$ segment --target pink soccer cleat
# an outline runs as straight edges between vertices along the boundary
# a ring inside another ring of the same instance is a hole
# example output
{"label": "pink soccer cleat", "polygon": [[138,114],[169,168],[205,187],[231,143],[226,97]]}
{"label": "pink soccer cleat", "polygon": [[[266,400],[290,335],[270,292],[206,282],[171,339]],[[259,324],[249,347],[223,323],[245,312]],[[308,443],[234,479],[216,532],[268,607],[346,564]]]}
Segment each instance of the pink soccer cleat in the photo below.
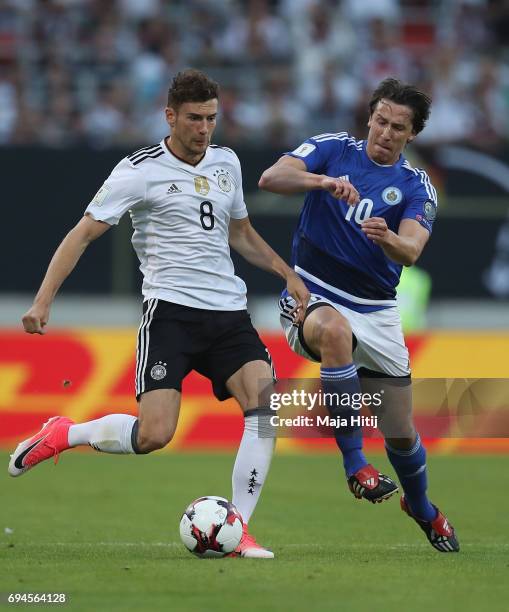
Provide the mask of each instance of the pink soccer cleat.
{"label": "pink soccer cleat", "polygon": [[233,553],[226,555],[232,557],[255,558],[274,559],[274,553],[258,544],[253,536],[248,531],[248,526],[245,522],[243,525],[243,534],[240,543]]}
{"label": "pink soccer cleat", "polygon": [[75,424],[74,421],[66,417],[51,417],[43,426],[39,432],[32,437],[20,443],[12,454],[8,469],[9,474],[14,477],[21,475],[39,463],[54,456],[56,465],[59,453],[70,448],[68,442],[68,432],[71,425]]}

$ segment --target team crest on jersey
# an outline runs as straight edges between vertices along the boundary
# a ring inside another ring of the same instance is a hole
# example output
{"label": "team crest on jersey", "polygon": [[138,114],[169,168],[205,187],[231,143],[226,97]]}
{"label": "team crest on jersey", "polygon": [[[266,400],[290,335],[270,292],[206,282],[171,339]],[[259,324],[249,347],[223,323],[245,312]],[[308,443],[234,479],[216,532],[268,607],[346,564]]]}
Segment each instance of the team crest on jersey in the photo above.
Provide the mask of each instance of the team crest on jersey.
{"label": "team crest on jersey", "polygon": [[385,203],[389,205],[395,205],[401,202],[403,196],[401,190],[396,187],[392,186],[385,189],[382,194],[382,198]]}
{"label": "team crest on jersey", "polygon": [[155,380],[161,380],[167,375],[167,371],[165,366],[167,366],[167,364],[160,361],[159,360],[152,368],[150,373],[151,377]]}
{"label": "team crest on jersey", "polygon": [[221,168],[222,169],[215,171],[213,175],[217,177],[218,184],[221,190],[226,193],[231,191],[232,187],[232,181],[230,176],[228,172]]}
{"label": "team crest on jersey", "polygon": [[429,200],[425,202],[424,207],[424,215],[426,220],[432,222],[436,219],[437,212],[437,208],[435,203],[433,201]]}
{"label": "team crest on jersey", "polygon": [[196,192],[201,195],[206,195],[210,192],[210,187],[207,178],[203,176],[198,176],[194,178],[195,188]]}

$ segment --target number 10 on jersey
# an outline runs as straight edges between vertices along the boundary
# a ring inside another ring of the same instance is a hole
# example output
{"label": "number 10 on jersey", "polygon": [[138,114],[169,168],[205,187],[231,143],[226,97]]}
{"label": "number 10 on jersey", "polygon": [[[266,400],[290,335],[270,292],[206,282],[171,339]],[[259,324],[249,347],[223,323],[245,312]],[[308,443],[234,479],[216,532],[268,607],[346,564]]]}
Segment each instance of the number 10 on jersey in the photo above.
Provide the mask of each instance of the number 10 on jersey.
{"label": "number 10 on jersey", "polygon": [[350,221],[353,217],[355,222],[360,225],[363,221],[370,217],[372,212],[373,206],[373,202],[370,198],[366,198],[362,200],[355,206],[348,206],[348,209],[345,218],[346,221]]}

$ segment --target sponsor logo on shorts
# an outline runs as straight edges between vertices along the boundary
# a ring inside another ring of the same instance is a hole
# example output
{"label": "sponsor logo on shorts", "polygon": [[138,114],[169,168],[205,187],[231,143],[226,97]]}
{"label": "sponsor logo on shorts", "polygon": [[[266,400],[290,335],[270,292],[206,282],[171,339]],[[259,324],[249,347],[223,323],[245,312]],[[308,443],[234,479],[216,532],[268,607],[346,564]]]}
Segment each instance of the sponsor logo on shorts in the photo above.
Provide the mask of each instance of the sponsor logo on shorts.
{"label": "sponsor logo on shorts", "polygon": [[162,380],[167,375],[167,371],[166,369],[167,363],[162,363],[164,362],[158,361],[152,368],[150,372],[151,377],[155,380]]}

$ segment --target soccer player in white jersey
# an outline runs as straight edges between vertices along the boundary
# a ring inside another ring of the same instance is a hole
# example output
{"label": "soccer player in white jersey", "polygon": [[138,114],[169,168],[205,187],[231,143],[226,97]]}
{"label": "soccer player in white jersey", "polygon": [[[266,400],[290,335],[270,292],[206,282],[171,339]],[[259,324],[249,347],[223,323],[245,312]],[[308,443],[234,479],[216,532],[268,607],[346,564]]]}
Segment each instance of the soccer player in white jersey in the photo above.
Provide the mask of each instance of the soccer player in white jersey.
{"label": "soccer player in white jersey", "polygon": [[[335,393],[357,393],[361,390],[385,391],[380,427],[385,437],[387,455],[398,476],[404,491],[400,506],[423,529],[431,544],[440,552],[457,552],[459,545],[453,527],[427,497],[426,452],[413,425],[408,351],[405,345],[395,298],[402,267],[414,264],[428,241],[437,210],[436,193],[426,173],[411,166],[401,153],[422,129],[429,115],[431,100],[416,88],[389,78],[380,83],[369,102],[368,140],[359,141],[344,132],[317,135],[307,140],[263,173],[259,184],[262,189],[282,194],[307,192],[293,243],[293,264],[312,294],[304,322],[292,320],[293,298],[285,291],[280,301],[281,322],[291,348],[309,359],[321,362],[321,378],[323,390]],[[377,503],[397,492],[398,487],[369,464],[363,454],[361,429],[351,420],[352,426],[335,430],[336,441],[341,450],[349,486],[355,496]],[[351,405],[346,410],[329,404],[331,413],[350,419],[356,413]]]}
{"label": "soccer player in white jersey", "polygon": [[50,306],[58,290],[90,243],[116,224],[129,211],[134,229],[132,240],[143,275],[143,315],[138,334],[136,372],[136,394],[139,415],[113,414],[77,425],[68,417],[52,417],[35,436],[20,443],[11,457],[8,473],[17,477],[44,460],[70,448],[86,444],[107,453],[148,453],[168,445],[175,431],[179,414],[182,380],[193,368],[211,380],[215,396],[221,401],[234,396],[244,413],[244,430],[232,474],[233,500],[244,520],[244,534],[236,554],[244,557],[273,558],[273,553],[259,545],[246,529],[268,472],[275,438],[258,436],[258,420],[269,408],[260,405],[258,383],[273,378],[271,358],[251,323],[246,307],[246,285],[234,272],[229,245],[252,264],[282,277],[296,302],[295,316],[302,319],[310,294],[298,275],[279,257],[251,226],[243,196],[241,170],[238,158],[231,149],[210,144],[218,109],[218,85],[200,71],[188,70],[177,74],[169,90],[166,117],[172,133],[158,144],[141,149],[121,160],[87,207],[84,216],[59,245],[31,308],[22,318],[26,332],[42,334],[49,318]]}

